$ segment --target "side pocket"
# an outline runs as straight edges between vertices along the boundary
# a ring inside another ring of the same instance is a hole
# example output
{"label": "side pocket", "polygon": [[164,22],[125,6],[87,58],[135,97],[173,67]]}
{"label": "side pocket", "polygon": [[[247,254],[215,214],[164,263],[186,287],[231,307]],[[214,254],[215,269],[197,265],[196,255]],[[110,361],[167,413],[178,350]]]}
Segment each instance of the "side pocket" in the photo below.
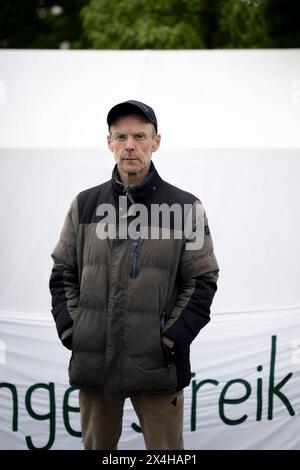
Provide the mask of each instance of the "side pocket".
{"label": "side pocket", "polygon": [[175,359],[175,353],[174,349],[167,346],[166,344],[162,343],[162,347],[164,355],[164,362],[167,367],[170,368]]}
{"label": "side pocket", "polygon": [[163,309],[161,313],[160,314],[160,325],[161,337],[163,333],[163,331],[164,325],[166,321],[166,317],[167,313],[166,309]]}
{"label": "side pocket", "polygon": [[160,325],[161,341],[161,345],[163,353],[164,359],[164,364],[169,368],[170,368],[175,359],[175,351],[174,347],[169,346],[163,342],[164,330],[164,326],[166,322],[167,318],[167,310],[163,309],[160,315]]}

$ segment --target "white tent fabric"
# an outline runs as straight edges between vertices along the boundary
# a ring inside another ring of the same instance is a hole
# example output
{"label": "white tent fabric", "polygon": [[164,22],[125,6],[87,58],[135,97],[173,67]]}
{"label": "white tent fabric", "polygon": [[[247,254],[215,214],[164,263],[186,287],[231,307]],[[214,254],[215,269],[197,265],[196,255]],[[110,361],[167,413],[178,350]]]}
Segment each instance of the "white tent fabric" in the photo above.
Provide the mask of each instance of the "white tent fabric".
{"label": "white tent fabric", "polygon": [[106,114],[114,104],[129,99],[136,99],[151,104],[157,113],[159,125],[164,137],[164,146],[203,148],[299,148],[300,92],[300,51],[296,49],[286,50],[138,51],[18,51],[0,50],[0,105],[3,111],[0,115],[0,147],[85,148],[97,148],[103,144],[106,133]]}
{"label": "white tent fabric", "polygon": [[[200,334],[192,346],[192,369],[195,375],[185,394],[185,416],[184,433],[186,449],[300,449],[298,418],[300,410],[300,265],[300,206],[300,174],[299,127],[300,105],[292,85],[299,74],[299,51],[192,52],[96,53],[85,52],[69,53],[2,51],[0,55],[0,163],[1,259],[0,282],[0,449],[48,448],[55,449],[81,449],[77,392],[69,389],[67,374],[69,352],[60,345],[51,316],[48,282],[52,264],[50,254],[57,240],[65,214],[72,199],[78,192],[109,179],[114,160],[103,144],[106,132],[104,123],[107,109],[120,99],[142,98],[156,109],[163,138],[162,147],[154,157],[154,163],[164,179],[199,196],[207,212],[220,269],[219,288],[212,308],[212,321]],[[127,401],[120,449],[141,449],[144,443],[131,407]],[[115,78],[120,62],[137,68],[138,76],[123,78],[129,86],[125,94],[123,82]],[[205,99],[200,91],[222,73],[222,92]],[[239,91],[229,87],[230,75],[236,80],[236,73],[242,81],[246,99],[241,107]],[[159,90],[159,73],[163,84],[169,83],[168,91]],[[273,138],[265,120],[268,116],[272,120]],[[181,127],[183,115],[189,115],[188,126]],[[237,109],[244,117],[249,111],[247,125],[238,116]],[[267,79],[271,89],[263,100]],[[182,65],[178,74],[174,73],[175,63]],[[282,115],[274,114],[275,109],[282,109]],[[194,81],[188,79],[193,72],[196,77]],[[212,106],[213,115],[205,114]],[[150,67],[155,77],[151,83]],[[145,81],[148,91],[143,97]],[[202,112],[201,99],[206,103]]]}

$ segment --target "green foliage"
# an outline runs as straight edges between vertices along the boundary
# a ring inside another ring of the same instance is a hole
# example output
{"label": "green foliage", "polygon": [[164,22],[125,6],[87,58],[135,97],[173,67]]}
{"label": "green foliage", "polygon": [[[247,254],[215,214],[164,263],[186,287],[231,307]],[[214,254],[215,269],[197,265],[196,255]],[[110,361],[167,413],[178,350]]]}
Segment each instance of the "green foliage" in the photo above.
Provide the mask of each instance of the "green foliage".
{"label": "green foliage", "polygon": [[223,6],[220,17],[220,28],[226,35],[227,41],[224,47],[229,48],[248,48],[271,47],[271,42],[267,35],[267,23],[265,17],[265,6],[266,2],[263,0],[246,0],[242,1],[232,0],[228,0]]}
{"label": "green foliage", "polygon": [[79,0],[0,0],[0,48],[60,48],[64,42],[72,48],[113,49],[164,49],[239,48],[300,47],[300,0],[294,0]]}
{"label": "green foliage", "polygon": [[203,7],[203,0],[158,0],[151,2],[147,0],[117,0],[113,1],[101,0],[93,0],[82,10],[83,28],[87,38],[92,48],[101,49],[157,49],[200,48],[204,47],[199,30],[199,16]]}
{"label": "green foliage", "polygon": [[300,47],[300,0],[152,0],[92,0],[83,9],[81,13],[86,40],[91,48],[100,49],[183,49],[206,48],[257,48],[280,47]]}

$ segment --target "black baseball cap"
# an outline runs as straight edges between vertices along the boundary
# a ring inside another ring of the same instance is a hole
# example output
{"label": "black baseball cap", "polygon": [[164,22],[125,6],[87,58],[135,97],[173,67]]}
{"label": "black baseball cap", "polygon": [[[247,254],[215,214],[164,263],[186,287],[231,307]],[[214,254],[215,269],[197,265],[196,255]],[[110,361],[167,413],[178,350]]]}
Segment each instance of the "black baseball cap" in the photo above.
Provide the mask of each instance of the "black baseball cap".
{"label": "black baseball cap", "polygon": [[138,101],[132,100],[127,101],[123,102],[116,105],[110,110],[107,116],[107,122],[109,127],[119,116],[123,116],[134,113],[136,114],[140,114],[146,117],[148,121],[152,123],[157,131],[157,126],[158,128],[156,116],[152,108],[146,104]]}

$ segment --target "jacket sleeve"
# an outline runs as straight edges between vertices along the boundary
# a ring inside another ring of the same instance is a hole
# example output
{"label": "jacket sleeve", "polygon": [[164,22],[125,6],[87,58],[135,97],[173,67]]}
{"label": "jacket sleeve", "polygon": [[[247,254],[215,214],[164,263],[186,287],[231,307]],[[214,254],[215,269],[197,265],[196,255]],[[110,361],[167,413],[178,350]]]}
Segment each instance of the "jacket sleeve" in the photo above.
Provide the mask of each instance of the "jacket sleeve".
{"label": "jacket sleeve", "polygon": [[217,284],[219,268],[214,253],[213,244],[209,228],[206,214],[201,204],[198,200],[194,205],[191,212],[193,232],[197,234],[198,240],[185,239],[185,242],[181,256],[177,278],[178,293],[174,307],[164,327],[164,335],[173,342],[181,349],[186,349],[198,334],[201,329],[210,321],[210,308],[217,288]]}
{"label": "jacket sleeve", "polygon": [[52,298],[52,313],[55,321],[58,334],[64,345],[69,349],[71,348],[71,341],[73,318],[75,312],[78,306],[80,289],[78,276],[77,255],[77,251],[76,247],[77,243],[78,214],[77,198],[74,199],[66,216],[59,240],[51,255],[54,262],[49,285]]}

